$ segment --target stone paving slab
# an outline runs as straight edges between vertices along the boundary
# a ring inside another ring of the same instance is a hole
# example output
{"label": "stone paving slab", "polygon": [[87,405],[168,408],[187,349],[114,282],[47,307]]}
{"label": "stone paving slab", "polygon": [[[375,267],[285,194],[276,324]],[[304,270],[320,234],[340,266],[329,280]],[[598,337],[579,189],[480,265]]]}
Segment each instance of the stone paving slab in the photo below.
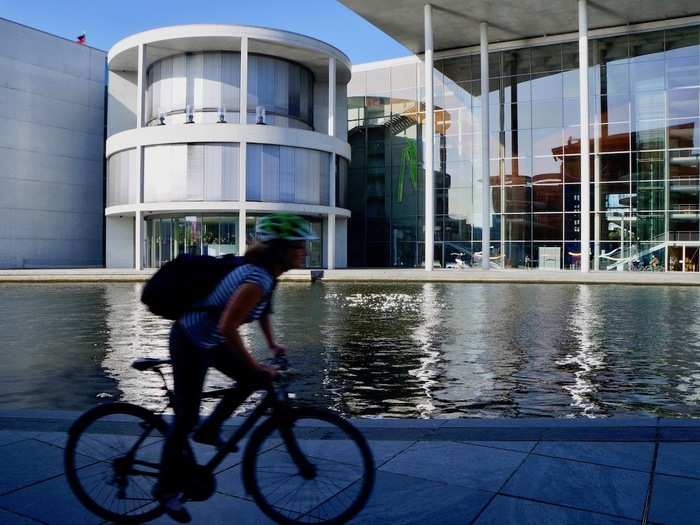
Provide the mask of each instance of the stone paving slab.
{"label": "stone paving slab", "polygon": [[[377,468],[377,485],[365,510],[353,522],[359,524],[392,523],[563,524],[621,525],[640,522],[647,511],[650,523],[689,524],[700,514],[700,443],[687,440],[700,428],[696,421],[649,418],[614,418],[606,420],[556,420],[539,418],[527,420],[360,420],[358,425],[370,440]],[[71,493],[63,474],[62,456],[66,430],[78,414],[73,412],[18,412],[0,411],[0,523],[99,524],[101,520],[84,509]],[[230,523],[233,516],[237,523],[270,523],[244,491],[240,473],[241,452],[229,456],[219,469],[217,494],[205,503],[187,503],[196,523]],[[330,465],[348,462],[348,443],[320,428],[304,427],[302,446]],[[134,429],[117,420],[107,440],[129,435]],[[285,455],[276,450],[279,440],[265,449],[267,461],[283,461]],[[212,448],[195,444],[195,453],[200,461],[206,461],[214,452]],[[241,420],[231,419],[226,431],[234,430]],[[158,457],[160,442],[153,440],[153,457]],[[574,438],[593,434],[595,439],[588,441]],[[173,523],[164,516],[155,523]],[[670,441],[655,442],[663,436],[671,437]],[[530,439],[534,432],[540,432],[540,439]],[[469,440],[477,435],[488,439]],[[566,439],[551,439],[563,434]]]}
{"label": "stone paving slab", "polygon": [[525,453],[452,442],[419,442],[379,468],[380,471],[391,472],[481,490],[496,492],[522,463],[528,455]]}
{"label": "stone paving slab", "polygon": [[539,502],[498,495],[476,521],[475,525],[629,525],[638,524],[639,521],[622,518]]}
{"label": "stone paving slab", "polygon": [[654,444],[650,443],[594,442],[556,442],[544,441],[537,444],[532,453],[537,455],[554,457],[607,466],[650,472],[653,464]]}
{"label": "stone paving slab", "polygon": [[663,523],[665,525],[687,525],[700,522],[700,480],[656,474],[654,478],[653,492],[650,509],[650,519],[655,522]]}
{"label": "stone paving slab", "polygon": [[387,472],[378,471],[374,492],[361,515],[350,523],[359,524],[414,524],[418,525],[436,523],[443,525],[461,525],[470,523],[488,503],[494,495],[488,492]]}
{"label": "stone paving slab", "polygon": [[14,513],[1,509],[0,510],[0,525],[27,525],[41,523],[37,521]]}
{"label": "stone paving slab", "polygon": [[562,459],[539,456],[532,454],[528,458],[503,488],[503,494],[577,508],[583,510],[596,511],[615,516],[639,520],[642,516],[649,482],[650,474],[605,466]]}

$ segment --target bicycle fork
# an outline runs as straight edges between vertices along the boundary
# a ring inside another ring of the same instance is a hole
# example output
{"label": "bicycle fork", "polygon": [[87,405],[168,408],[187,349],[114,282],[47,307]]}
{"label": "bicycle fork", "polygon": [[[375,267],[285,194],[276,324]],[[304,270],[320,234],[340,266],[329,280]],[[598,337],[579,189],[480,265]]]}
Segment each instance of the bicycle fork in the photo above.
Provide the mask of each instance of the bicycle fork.
{"label": "bicycle fork", "polygon": [[315,479],[317,471],[316,466],[307,459],[304,453],[301,449],[293,430],[293,420],[286,414],[280,416],[279,423],[279,430],[286,448],[295,464],[299,470],[300,475],[307,480]]}

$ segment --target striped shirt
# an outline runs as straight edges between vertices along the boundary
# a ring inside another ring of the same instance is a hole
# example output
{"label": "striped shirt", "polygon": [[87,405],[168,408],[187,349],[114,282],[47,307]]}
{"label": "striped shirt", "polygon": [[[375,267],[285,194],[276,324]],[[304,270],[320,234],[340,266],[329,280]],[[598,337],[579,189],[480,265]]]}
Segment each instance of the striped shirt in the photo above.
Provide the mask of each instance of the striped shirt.
{"label": "striped shirt", "polygon": [[[195,306],[207,308],[212,307],[215,312],[217,307],[222,311],[230,298],[240,286],[246,283],[251,283],[260,287],[263,293],[263,297],[254,307],[245,321],[247,323],[260,319],[268,310],[275,282],[273,276],[262,267],[250,264],[245,264],[233,270],[220,282],[212,293],[205,299]],[[220,345],[225,342],[225,338],[218,330],[218,316],[206,311],[196,311],[187,313],[179,319],[180,325],[195,344],[201,348],[212,348]]]}

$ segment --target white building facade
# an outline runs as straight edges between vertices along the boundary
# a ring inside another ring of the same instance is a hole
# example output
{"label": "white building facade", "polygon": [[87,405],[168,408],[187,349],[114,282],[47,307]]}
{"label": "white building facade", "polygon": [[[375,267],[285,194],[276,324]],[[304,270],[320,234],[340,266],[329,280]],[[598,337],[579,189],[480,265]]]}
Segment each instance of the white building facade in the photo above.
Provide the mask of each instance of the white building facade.
{"label": "white building facade", "polygon": [[189,25],[156,29],[131,36],[113,46],[108,55],[108,96],[106,208],[106,267],[157,267],[182,253],[215,255],[242,254],[254,237],[256,218],[272,212],[289,212],[303,216],[320,237],[310,245],[307,267],[344,267],[347,263],[347,223],[350,213],[345,204],[348,162],[346,86],[350,78],[350,61],[342,52],[320,41],[297,34],[261,28],[225,25]]}
{"label": "white building facade", "polygon": [[103,202],[105,67],[106,52],[0,18],[0,268],[32,268],[99,267],[103,265]]}

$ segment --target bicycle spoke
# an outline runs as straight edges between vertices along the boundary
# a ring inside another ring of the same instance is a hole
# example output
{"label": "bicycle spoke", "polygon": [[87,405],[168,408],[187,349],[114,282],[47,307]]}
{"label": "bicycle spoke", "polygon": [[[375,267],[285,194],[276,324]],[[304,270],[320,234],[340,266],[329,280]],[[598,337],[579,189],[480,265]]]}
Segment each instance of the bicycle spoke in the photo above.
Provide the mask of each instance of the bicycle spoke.
{"label": "bicycle spoke", "polygon": [[[91,511],[112,522],[122,521],[121,517],[128,516],[139,519],[143,516],[147,520],[158,516],[160,512],[152,494],[152,488],[159,474],[159,463],[152,459],[158,451],[149,447],[162,441],[167,427],[159,417],[144,409],[123,403],[97,407],[80,418],[85,421],[70,438],[65,454],[72,459],[68,464],[69,484],[79,498]],[[115,435],[106,435],[103,430],[116,423],[128,431]],[[74,460],[79,457],[85,457],[96,462],[76,468]],[[130,429],[142,429],[141,433],[129,434]],[[102,432],[91,432],[98,429]]]}

